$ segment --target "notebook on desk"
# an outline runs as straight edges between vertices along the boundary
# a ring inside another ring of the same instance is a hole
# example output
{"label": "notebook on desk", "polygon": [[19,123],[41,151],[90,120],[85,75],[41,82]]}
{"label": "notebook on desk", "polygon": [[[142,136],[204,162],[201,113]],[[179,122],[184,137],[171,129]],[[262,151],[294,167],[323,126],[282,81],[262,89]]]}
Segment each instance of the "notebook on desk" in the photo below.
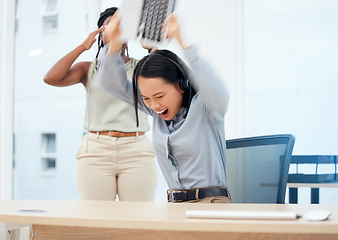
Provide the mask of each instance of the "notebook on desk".
{"label": "notebook on desk", "polygon": [[142,45],[150,47],[154,47],[159,46],[165,44],[166,40],[166,34],[162,34],[162,30],[161,25],[173,11],[175,6],[175,0],[123,0],[121,6],[119,10],[120,18],[121,16],[120,27],[122,32],[121,35],[121,40],[125,42],[132,39],[137,39]]}

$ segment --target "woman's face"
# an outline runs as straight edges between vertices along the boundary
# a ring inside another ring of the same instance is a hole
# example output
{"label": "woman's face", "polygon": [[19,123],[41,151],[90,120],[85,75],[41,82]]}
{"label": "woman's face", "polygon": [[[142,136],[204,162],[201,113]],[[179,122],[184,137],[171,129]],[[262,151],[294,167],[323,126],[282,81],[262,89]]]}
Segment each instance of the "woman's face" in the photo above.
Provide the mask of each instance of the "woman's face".
{"label": "woman's face", "polygon": [[147,78],[140,76],[138,78],[138,85],[140,92],[147,107],[157,112],[158,115],[165,120],[170,120],[174,118],[180,110],[183,100],[183,90],[178,86],[180,85],[175,85],[166,81],[162,78],[158,77],[159,78]]}

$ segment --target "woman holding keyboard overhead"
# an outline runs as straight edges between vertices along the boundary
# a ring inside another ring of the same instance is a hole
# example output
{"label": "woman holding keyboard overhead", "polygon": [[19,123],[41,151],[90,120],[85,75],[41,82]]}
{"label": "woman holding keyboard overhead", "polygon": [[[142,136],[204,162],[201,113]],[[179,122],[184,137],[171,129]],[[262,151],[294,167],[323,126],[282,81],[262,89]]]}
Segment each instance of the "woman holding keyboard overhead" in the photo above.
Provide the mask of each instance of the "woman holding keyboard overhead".
{"label": "woman holding keyboard overhead", "polygon": [[133,76],[133,83],[128,82],[125,72],[123,61],[119,54],[122,44],[119,39],[120,32],[118,15],[115,15],[107,26],[105,34],[110,44],[104,48],[99,58],[101,63],[100,67],[99,84],[103,89],[134,106],[137,118],[139,110],[153,117],[153,143],[158,161],[169,187],[167,194],[169,202],[193,202],[230,203],[231,199],[229,191],[226,186],[226,148],[224,122],[224,116],[227,110],[229,96],[225,87],[212,68],[204,61],[198,57],[196,47],[186,45],[181,37],[179,24],[175,16],[171,15],[164,26],[169,39],[177,38],[191,67],[191,72],[187,67],[175,54],[167,50],[158,50],[151,53],[140,60],[135,69]]}

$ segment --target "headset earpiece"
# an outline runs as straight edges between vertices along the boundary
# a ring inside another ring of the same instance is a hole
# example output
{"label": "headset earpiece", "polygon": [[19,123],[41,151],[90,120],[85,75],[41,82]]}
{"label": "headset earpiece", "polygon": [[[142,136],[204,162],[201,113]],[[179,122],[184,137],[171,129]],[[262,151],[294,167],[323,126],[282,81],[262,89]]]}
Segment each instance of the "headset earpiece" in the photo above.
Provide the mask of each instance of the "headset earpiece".
{"label": "headset earpiece", "polygon": [[190,89],[190,84],[188,79],[182,79],[182,77],[179,81],[179,87],[184,91],[186,91]]}

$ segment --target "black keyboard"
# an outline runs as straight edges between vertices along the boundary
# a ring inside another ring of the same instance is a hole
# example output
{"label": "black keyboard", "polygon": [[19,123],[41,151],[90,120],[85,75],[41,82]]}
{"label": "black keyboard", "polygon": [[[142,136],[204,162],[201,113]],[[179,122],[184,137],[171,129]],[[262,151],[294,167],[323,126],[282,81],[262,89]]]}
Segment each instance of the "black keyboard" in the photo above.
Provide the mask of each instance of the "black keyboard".
{"label": "black keyboard", "polygon": [[165,36],[161,32],[161,25],[172,12],[173,12],[175,0],[144,0],[143,8],[141,17],[139,25],[138,34],[137,33],[138,38],[144,39],[157,42],[161,42]]}

